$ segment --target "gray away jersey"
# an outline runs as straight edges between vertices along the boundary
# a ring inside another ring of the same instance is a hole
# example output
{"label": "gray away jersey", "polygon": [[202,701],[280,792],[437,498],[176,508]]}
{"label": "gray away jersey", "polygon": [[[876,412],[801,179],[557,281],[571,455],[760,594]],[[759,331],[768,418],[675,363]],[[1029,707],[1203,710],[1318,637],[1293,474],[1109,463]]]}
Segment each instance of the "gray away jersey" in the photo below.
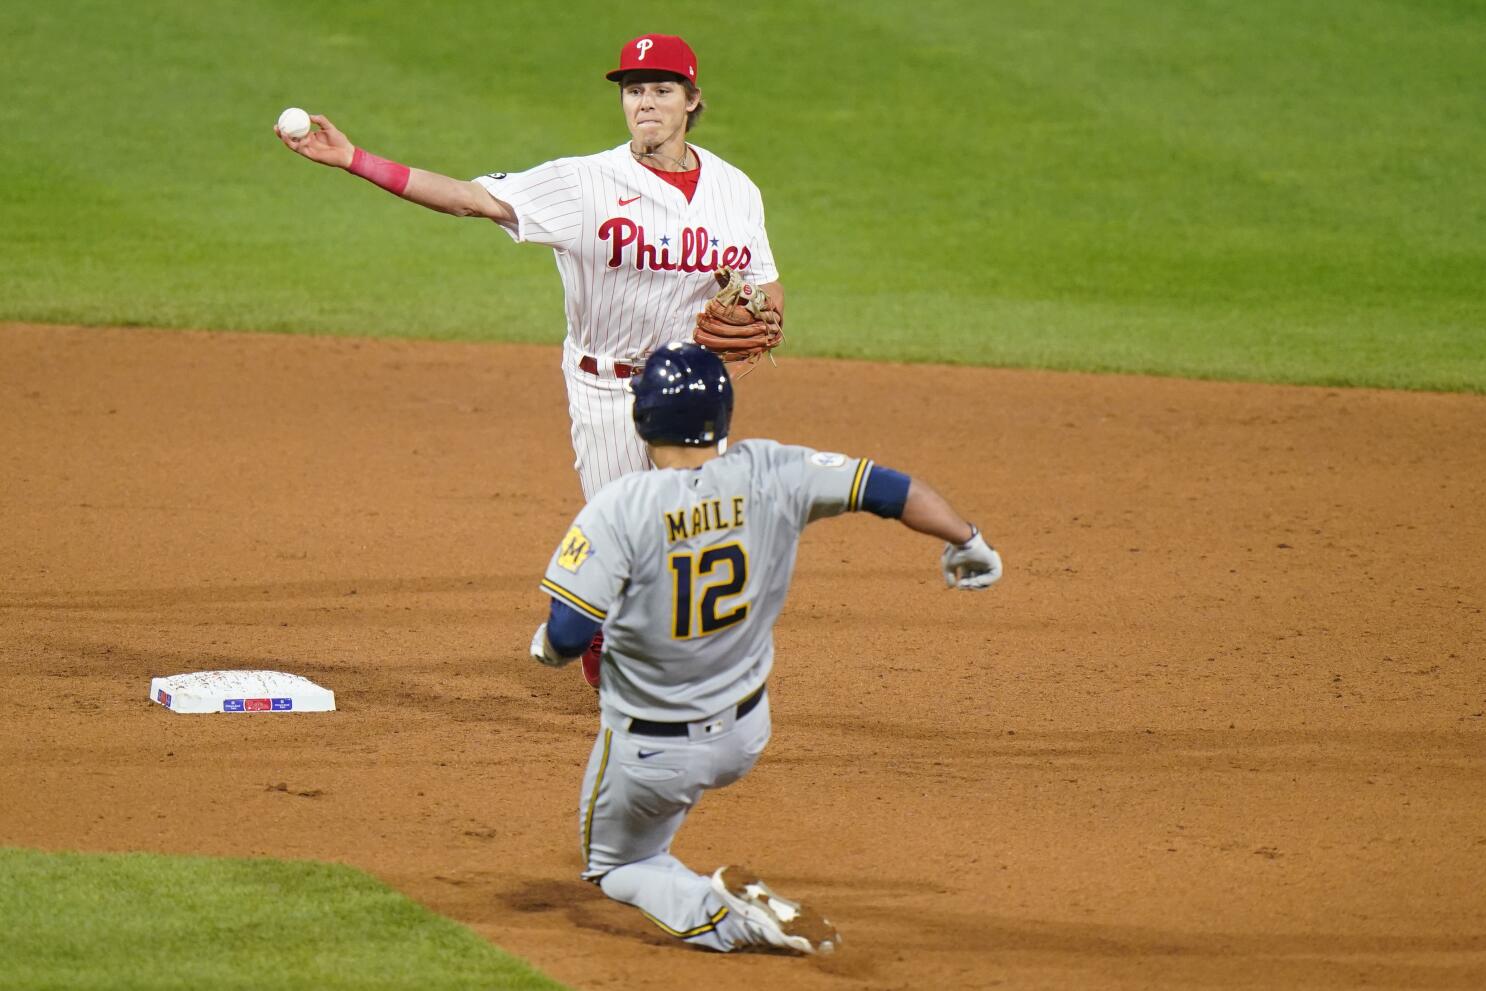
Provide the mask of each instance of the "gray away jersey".
{"label": "gray away jersey", "polygon": [[857,509],[871,469],[871,461],[763,440],[743,441],[698,469],[657,469],[623,476],[603,488],[582,511],[550,560],[542,590],[603,624],[606,661],[601,689],[604,703],[632,717],[673,722],[697,720],[732,707],[763,684],[773,665],[773,628],[785,600],[802,531],[809,522]]}

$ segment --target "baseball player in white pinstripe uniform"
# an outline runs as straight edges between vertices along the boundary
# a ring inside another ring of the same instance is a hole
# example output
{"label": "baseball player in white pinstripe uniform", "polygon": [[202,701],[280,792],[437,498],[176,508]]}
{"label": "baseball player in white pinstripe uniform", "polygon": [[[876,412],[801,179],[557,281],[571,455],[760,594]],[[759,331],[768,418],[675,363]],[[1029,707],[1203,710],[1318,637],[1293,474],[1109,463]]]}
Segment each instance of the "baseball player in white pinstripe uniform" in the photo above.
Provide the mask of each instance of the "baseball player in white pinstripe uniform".
{"label": "baseball player in white pinstripe uniform", "polygon": [[[564,290],[567,330],[562,358],[577,468],[585,499],[619,476],[649,467],[646,449],[630,426],[628,378],[644,357],[666,343],[691,340],[698,313],[717,288],[713,272],[730,267],[766,294],[782,323],[783,293],[767,236],[761,194],[746,175],[717,156],[688,143],[685,137],[704,109],[693,49],[680,37],[652,34],[628,41],[608,79],[619,84],[622,108],[630,138],[624,145],[593,155],[553,160],[518,173],[493,172],[469,182],[385,160],[356,147],[323,115],[310,116],[318,128],[299,139],[275,131],[287,146],[313,161],[344,168],[403,198],[440,212],[493,219],[515,240],[553,248]],[[601,636],[583,661],[584,676],[597,687]]]}

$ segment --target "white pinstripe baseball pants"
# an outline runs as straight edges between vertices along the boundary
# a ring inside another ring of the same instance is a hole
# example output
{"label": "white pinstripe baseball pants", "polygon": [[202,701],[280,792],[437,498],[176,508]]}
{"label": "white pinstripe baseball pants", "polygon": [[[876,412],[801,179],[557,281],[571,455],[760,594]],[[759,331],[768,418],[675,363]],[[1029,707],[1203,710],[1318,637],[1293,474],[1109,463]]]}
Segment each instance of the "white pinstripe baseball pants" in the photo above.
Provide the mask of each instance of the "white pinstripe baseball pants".
{"label": "white pinstripe baseball pants", "polygon": [[633,397],[627,379],[616,378],[613,371],[614,358],[597,356],[598,374],[585,371],[578,366],[583,354],[565,340],[562,365],[567,389],[575,463],[585,499],[589,500],[607,483],[625,474],[646,470],[650,465],[644,443],[635,432],[632,420]]}

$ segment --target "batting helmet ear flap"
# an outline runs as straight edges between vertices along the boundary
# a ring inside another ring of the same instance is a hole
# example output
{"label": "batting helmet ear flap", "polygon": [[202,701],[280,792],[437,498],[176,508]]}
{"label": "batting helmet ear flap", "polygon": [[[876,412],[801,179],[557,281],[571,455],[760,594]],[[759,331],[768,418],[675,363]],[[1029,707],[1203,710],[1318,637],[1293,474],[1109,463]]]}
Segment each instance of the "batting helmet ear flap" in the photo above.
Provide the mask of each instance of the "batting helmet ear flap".
{"label": "batting helmet ear flap", "polygon": [[629,380],[635,398],[632,413],[637,432],[648,443],[702,447],[713,446],[728,435],[733,404],[732,381],[719,357],[692,343],[674,343],[652,354],[639,374]]}

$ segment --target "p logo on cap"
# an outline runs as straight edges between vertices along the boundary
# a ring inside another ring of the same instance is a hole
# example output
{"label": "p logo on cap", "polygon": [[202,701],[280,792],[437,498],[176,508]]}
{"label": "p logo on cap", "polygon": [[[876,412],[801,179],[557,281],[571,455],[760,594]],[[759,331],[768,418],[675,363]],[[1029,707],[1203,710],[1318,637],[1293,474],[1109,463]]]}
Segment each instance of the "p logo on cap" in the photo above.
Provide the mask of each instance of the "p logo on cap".
{"label": "p logo on cap", "polygon": [[621,49],[619,68],[606,73],[606,79],[618,83],[626,72],[638,70],[656,71],[673,73],[690,81],[693,85],[697,84],[697,60],[691,47],[679,36],[648,34],[631,40]]}

